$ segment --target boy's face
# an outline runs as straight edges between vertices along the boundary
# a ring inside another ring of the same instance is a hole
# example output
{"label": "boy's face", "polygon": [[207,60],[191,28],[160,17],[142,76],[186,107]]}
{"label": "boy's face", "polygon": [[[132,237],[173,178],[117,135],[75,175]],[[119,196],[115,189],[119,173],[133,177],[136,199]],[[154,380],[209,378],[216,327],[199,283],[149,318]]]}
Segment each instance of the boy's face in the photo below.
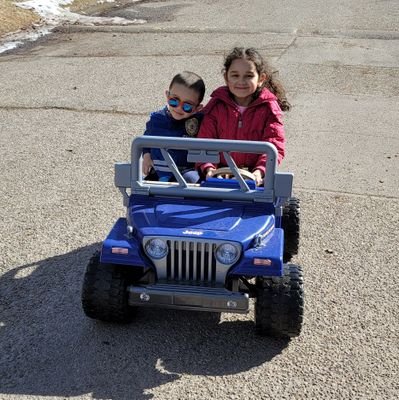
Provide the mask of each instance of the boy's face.
{"label": "boy's face", "polygon": [[173,84],[168,91],[165,92],[168,104],[168,109],[172,117],[176,120],[180,120],[188,118],[192,115],[201,110],[203,106],[199,102],[199,97],[198,93],[194,90],[187,87],[181,84]]}

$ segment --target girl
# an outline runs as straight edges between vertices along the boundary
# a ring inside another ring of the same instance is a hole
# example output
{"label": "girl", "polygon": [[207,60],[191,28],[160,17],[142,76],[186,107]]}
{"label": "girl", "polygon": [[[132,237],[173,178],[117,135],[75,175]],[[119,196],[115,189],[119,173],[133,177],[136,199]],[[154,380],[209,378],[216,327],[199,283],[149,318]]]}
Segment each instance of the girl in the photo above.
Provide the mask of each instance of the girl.
{"label": "girl", "polygon": [[[197,137],[203,138],[266,141],[275,145],[278,152],[278,164],[284,158],[285,136],[282,118],[282,110],[289,110],[290,106],[285,96],[285,91],[281,83],[276,80],[270,68],[254,48],[241,48],[235,47],[225,60],[223,72],[226,86],[220,87],[213,92],[210,100],[204,110],[204,117]],[[248,168],[255,176],[257,185],[262,184],[265,171],[265,155],[238,153],[232,153],[232,157],[239,168]],[[205,163],[198,166],[205,176],[210,177],[216,168],[215,164]],[[226,165],[223,155],[221,155],[221,167]]]}

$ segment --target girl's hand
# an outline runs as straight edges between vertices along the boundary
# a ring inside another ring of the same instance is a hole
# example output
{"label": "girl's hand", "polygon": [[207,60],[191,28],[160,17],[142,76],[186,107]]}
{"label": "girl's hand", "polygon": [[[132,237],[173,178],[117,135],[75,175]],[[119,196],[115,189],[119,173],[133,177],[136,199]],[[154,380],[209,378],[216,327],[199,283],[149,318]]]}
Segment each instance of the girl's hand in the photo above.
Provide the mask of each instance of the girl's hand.
{"label": "girl's hand", "polygon": [[145,153],[143,156],[143,162],[142,167],[143,173],[144,175],[148,175],[153,167],[153,162],[151,158],[151,154],[149,153]]}
{"label": "girl's hand", "polygon": [[263,180],[261,171],[257,169],[253,171],[253,174],[255,177],[256,186],[261,186],[263,184]]}
{"label": "girl's hand", "polygon": [[213,171],[217,170],[216,169],[212,167],[209,167],[206,171],[206,178],[214,176],[213,175]]}

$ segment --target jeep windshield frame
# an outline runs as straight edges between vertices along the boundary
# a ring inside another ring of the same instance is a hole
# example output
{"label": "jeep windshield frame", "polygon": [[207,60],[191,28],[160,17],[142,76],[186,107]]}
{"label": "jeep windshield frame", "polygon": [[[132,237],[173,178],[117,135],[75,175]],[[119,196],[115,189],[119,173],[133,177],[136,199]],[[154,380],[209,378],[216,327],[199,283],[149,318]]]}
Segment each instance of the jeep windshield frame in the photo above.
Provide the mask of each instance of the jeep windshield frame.
{"label": "jeep windshield frame", "polygon": [[[284,172],[277,172],[277,151],[274,145],[266,142],[252,141],[207,139],[140,136],[132,140],[131,153],[131,163],[115,163],[115,183],[120,189],[124,197],[124,203],[128,202],[128,195],[125,189],[130,188],[130,194],[191,198],[240,201],[254,201],[276,203],[277,199],[287,198],[291,196],[293,178],[293,174]],[[186,182],[168,151],[171,150],[187,150],[187,161],[193,163],[202,163],[209,162],[217,165],[220,161],[220,154],[222,153],[231,171],[238,183],[237,187],[213,187],[208,187]],[[232,152],[266,154],[264,184],[259,188],[251,189],[240,174],[239,169],[230,154]],[[147,148],[159,148],[171,172],[175,176],[176,182],[170,182],[148,181],[144,179],[142,168],[142,161],[143,151]]]}

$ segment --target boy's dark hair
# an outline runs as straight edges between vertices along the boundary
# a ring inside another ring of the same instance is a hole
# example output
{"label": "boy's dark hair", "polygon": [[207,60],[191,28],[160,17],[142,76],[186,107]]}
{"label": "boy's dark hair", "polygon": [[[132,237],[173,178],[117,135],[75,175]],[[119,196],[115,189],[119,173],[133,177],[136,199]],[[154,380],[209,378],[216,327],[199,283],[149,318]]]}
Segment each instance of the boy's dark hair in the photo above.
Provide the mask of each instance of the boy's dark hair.
{"label": "boy's dark hair", "polygon": [[[283,84],[277,79],[277,71],[273,71],[271,67],[254,48],[235,47],[225,58],[224,67],[224,72],[227,73],[233,61],[237,59],[245,59],[254,63],[259,75],[263,73],[267,76],[262,86],[270,90],[276,97],[280,106],[283,111],[289,111],[291,106],[287,99],[286,94]],[[255,96],[258,94],[256,91]]]}
{"label": "boy's dark hair", "polygon": [[201,103],[204,97],[205,93],[205,84],[202,78],[198,75],[192,72],[188,71],[184,71],[174,76],[170,84],[169,89],[175,84],[180,84],[197,92],[199,96],[199,103]]}

